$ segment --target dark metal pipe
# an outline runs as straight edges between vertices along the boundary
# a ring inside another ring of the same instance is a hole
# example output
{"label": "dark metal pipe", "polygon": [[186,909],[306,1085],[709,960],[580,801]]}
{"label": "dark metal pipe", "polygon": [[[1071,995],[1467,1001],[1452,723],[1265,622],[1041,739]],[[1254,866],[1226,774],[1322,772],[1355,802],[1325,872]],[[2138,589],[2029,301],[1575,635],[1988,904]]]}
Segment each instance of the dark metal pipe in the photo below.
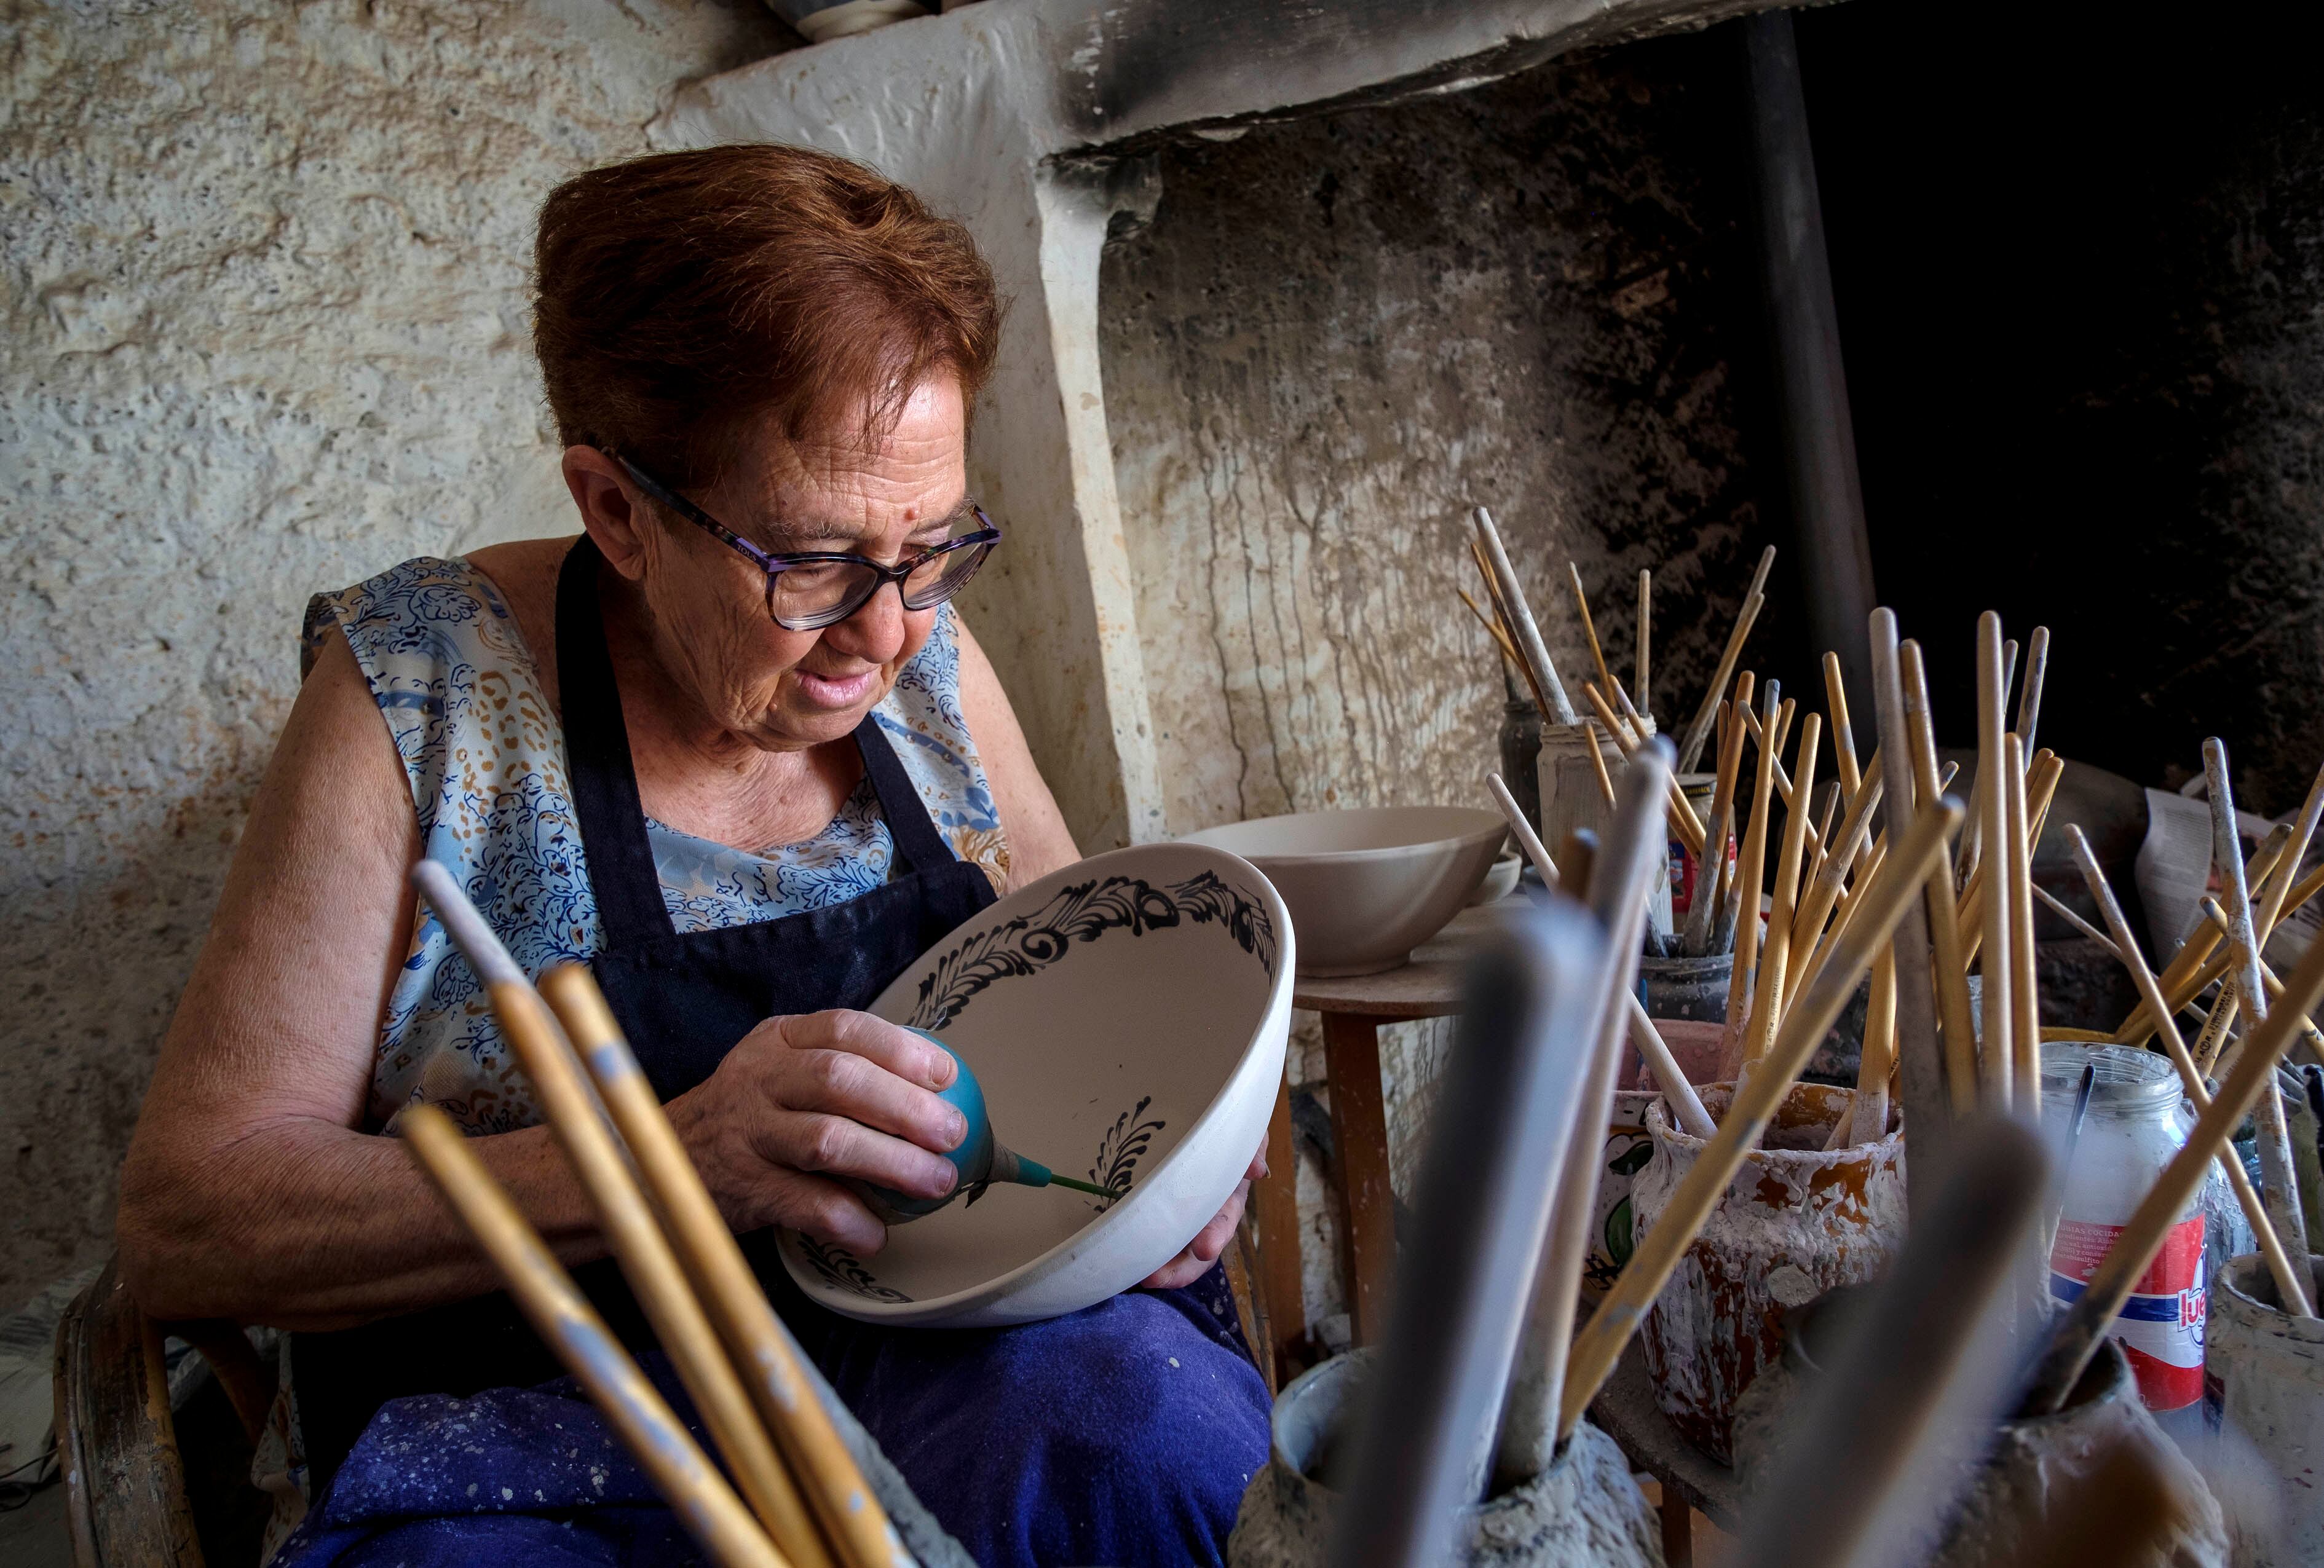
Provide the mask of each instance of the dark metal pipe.
{"label": "dark metal pipe", "polygon": [[1815,651],[1837,650],[1852,712],[1865,712],[1872,677],[1862,632],[1876,600],[1854,438],[1818,187],[1791,14],[1776,9],[1744,19],[1748,104],[1779,418],[1783,429],[1797,567],[1806,593],[1807,626]]}

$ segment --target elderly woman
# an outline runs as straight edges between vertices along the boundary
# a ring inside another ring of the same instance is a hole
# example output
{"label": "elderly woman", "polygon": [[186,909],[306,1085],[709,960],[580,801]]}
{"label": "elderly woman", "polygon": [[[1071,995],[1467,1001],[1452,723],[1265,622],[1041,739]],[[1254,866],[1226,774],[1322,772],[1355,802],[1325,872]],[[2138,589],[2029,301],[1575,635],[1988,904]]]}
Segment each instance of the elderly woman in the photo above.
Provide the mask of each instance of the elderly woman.
{"label": "elderly woman", "polygon": [[[555,1366],[392,1136],[404,1107],[440,1106],[628,1338],[647,1338],[467,967],[408,889],[419,856],[449,867],[530,972],[569,959],[591,964],[723,1213],[738,1233],[787,1226],[867,1254],[885,1231],[838,1177],[929,1195],[949,1191],[962,1120],[936,1093],[953,1075],[944,1053],[860,1010],[915,957],[995,897],[1078,856],[991,667],[950,603],[1002,538],[964,484],[966,412],[992,357],[999,310],[989,273],[964,231],[861,166],[801,150],[752,145],[660,156],[583,174],[553,192],[540,221],[535,341],[581,536],[499,544],[457,559],[414,559],[310,607],[306,675],[161,1057],[124,1176],[119,1240],[131,1288],[156,1315],[233,1318],[291,1329],[292,1390],[316,1511],[300,1539],[306,1560],[398,1560],[429,1513],[426,1562],[506,1560],[555,1544],[563,1562],[646,1554],[636,1522],[593,1531],[590,1488],[444,1506],[397,1489],[429,1420],[505,1440],[604,1433],[567,1383],[522,1397],[483,1394],[554,1379]],[[982,1563],[1215,1561],[1245,1482],[1266,1456],[1266,1392],[1221,1303],[1214,1262],[1241,1209],[1242,1194],[1144,1289],[1055,1322],[988,1333],[875,1329],[826,1314],[762,1266],[779,1311],[937,1517]]]}

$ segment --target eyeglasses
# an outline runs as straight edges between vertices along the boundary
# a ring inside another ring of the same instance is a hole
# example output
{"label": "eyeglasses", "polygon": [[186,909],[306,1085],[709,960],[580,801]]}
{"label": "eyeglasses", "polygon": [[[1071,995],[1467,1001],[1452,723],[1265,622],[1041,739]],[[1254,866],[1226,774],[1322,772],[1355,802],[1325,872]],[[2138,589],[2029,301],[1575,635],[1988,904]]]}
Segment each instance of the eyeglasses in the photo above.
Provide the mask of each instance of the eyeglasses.
{"label": "eyeglasses", "polygon": [[626,457],[609,453],[649,496],[705,530],[755,564],[766,576],[766,607],[772,621],[788,631],[801,632],[822,629],[848,619],[888,583],[897,584],[903,607],[915,611],[932,609],[954,597],[971,579],[1003,535],[982,507],[971,502],[970,511],[980,526],[890,567],[860,555],[835,553],[770,554],[748,542]]}

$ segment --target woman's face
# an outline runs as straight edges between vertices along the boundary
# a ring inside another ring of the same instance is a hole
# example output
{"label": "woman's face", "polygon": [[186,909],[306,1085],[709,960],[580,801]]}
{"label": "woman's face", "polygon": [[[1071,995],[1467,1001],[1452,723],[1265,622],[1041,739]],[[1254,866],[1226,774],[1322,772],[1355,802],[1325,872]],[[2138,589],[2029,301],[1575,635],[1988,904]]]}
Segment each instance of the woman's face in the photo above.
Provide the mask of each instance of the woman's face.
{"label": "woman's face", "polygon": [[[768,750],[796,750],[844,738],[891,688],[900,669],[926,642],[937,611],[906,611],[896,586],[886,583],[850,618],[817,631],[790,632],[775,623],[767,612],[764,574],[737,551],[685,519],[661,512],[638,530],[643,569],[637,578],[650,613],[655,654],[664,670],[720,728]],[[770,553],[840,552],[890,564],[944,540],[965,502],[964,403],[957,384],[942,376],[920,386],[889,431],[793,442],[770,433],[746,443],[715,487],[687,495],[726,527]]]}

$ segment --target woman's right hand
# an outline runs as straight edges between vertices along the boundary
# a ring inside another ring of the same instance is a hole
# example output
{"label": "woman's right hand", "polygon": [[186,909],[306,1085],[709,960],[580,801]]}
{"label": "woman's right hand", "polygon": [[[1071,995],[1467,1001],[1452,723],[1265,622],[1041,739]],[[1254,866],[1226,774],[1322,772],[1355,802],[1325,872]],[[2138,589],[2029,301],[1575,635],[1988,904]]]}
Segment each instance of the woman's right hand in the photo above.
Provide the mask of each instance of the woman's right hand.
{"label": "woman's right hand", "polygon": [[706,1081],[668,1103],[667,1111],[727,1222],[738,1233],[779,1224],[866,1256],[884,1245],[886,1228],[837,1177],[853,1177],[914,1196],[941,1197],[957,1184],[957,1169],[943,1156],[965,1138],[965,1119],[937,1093],[952,1084],[958,1069],[947,1053],[900,1027],[860,1011],[835,1010],[768,1019],[737,1044]]}

